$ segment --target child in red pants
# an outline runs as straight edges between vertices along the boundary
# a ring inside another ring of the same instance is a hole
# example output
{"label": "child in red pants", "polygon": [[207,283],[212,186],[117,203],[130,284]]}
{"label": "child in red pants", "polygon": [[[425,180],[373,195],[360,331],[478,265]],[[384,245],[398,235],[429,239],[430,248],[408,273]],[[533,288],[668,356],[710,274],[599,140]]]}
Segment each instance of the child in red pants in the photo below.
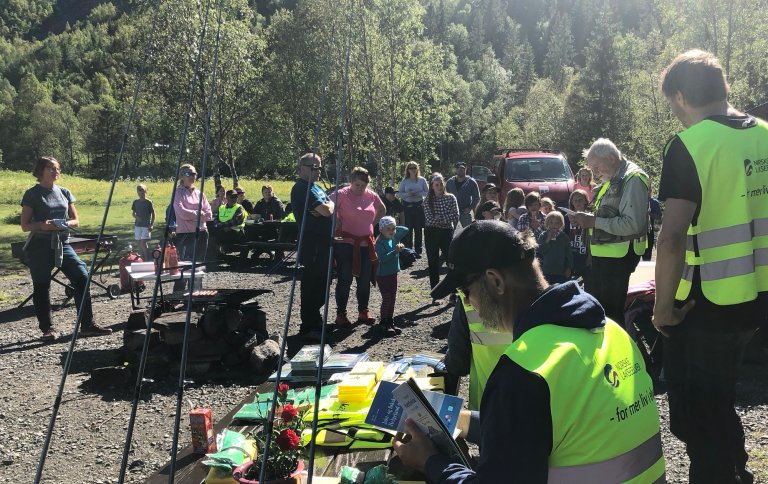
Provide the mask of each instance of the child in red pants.
{"label": "child in red pants", "polygon": [[397,290],[397,275],[400,270],[399,255],[405,246],[399,242],[410,231],[407,227],[397,226],[394,217],[386,216],[379,221],[379,235],[376,240],[375,247],[378,258],[378,270],[376,276],[376,281],[382,296],[382,302],[380,310],[380,326],[383,330],[385,335],[395,335],[399,331],[394,327],[393,316]]}

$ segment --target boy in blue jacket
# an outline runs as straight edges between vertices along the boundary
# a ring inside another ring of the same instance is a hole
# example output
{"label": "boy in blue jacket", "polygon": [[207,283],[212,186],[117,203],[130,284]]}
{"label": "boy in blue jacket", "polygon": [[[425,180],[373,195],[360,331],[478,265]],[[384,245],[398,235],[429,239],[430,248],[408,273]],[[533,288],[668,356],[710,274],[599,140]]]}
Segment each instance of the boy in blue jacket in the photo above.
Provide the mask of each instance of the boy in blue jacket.
{"label": "boy in blue jacket", "polygon": [[393,316],[397,291],[397,275],[400,270],[399,255],[405,246],[399,242],[410,230],[406,227],[396,225],[396,220],[390,216],[384,216],[379,222],[379,235],[376,240],[375,247],[378,258],[377,284],[382,296],[382,301],[380,311],[380,323],[385,335],[394,335],[398,333],[393,321]]}

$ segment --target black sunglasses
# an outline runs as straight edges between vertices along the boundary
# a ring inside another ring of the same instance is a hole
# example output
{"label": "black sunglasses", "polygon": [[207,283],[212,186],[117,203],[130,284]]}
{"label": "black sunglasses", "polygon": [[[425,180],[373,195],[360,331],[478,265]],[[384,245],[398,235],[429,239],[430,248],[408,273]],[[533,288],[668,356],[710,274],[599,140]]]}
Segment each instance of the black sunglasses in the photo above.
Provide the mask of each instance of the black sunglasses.
{"label": "black sunglasses", "polygon": [[183,176],[197,176],[197,173],[195,172],[189,171],[185,171],[184,173],[183,171]]}
{"label": "black sunglasses", "polygon": [[469,287],[482,277],[483,273],[479,273],[465,280],[463,284],[458,286],[457,289],[463,293],[466,298],[469,298],[470,294]]}

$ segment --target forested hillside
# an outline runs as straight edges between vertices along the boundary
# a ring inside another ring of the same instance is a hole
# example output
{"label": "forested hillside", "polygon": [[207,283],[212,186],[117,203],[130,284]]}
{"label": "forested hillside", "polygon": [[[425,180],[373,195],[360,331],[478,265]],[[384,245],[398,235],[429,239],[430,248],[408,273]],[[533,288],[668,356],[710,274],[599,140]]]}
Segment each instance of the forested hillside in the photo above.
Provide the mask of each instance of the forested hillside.
{"label": "forested hillside", "polygon": [[580,150],[598,136],[608,136],[655,176],[664,142],[679,128],[658,90],[658,72],[677,54],[695,46],[718,54],[732,86],[731,102],[744,110],[768,100],[768,0],[221,0],[114,0],[6,0],[0,6],[0,168],[26,169],[34,155],[53,152],[67,172],[102,178],[111,173],[149,38],[151,45],[134,125],[127,139],[123,176],[169,176],[176,160],[201,34],[205,25],[202,61],[193,97],[188,145],[190,161],[200,163],[209,92],[215,83],[212,117],[211,154],[244,174],[269,177],[290,175],[297,155],[311,148],[324,78],[328,79],[319,140],[321,154],[331,161],[336,155],[346,46],[351,45],[345,132],[345,167],[366,162],[390,175],[404,160],[415,159],[436,167],[460,160],[483,161],[501,147],[561,148],[577,164]]}

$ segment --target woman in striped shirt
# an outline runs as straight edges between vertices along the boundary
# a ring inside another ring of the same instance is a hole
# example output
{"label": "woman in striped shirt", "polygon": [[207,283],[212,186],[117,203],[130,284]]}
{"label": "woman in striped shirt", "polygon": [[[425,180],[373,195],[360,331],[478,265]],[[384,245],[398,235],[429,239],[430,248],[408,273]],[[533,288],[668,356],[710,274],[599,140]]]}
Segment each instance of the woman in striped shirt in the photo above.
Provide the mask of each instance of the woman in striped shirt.
{"label": "woman in striped shirt", "polygon": [[458,203],[454,195],[446,192],[443,177],[440,173],[434,173],[430,178],[429,191],[424,205],[425,223],[425,241],[428,263],[428,270],[431,288],[435,287],[439,281],[440,253],[447,257],[455,226],[459,219]]}

